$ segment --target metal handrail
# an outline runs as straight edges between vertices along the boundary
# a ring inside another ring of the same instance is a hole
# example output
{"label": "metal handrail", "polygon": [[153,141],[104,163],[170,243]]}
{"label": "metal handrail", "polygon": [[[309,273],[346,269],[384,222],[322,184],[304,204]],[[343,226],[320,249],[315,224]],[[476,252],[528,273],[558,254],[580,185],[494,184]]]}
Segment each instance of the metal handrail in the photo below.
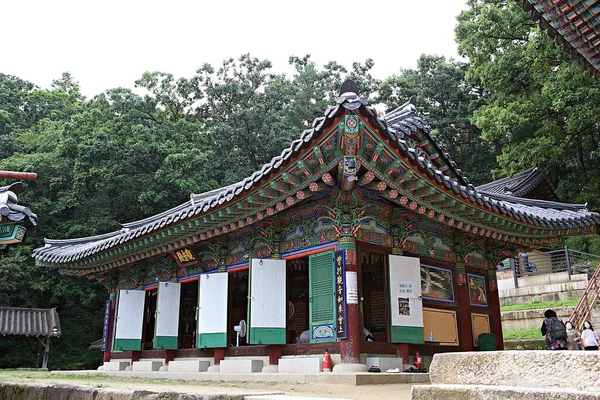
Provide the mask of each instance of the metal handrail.
{"label": "metal handrail", "polygon": [[576,329],[581,330],[585,321],[590,319],[590,315],[600,294],[600,287],[599,283],[600,275],[600,265],[598,265],[593,275],[590,279],[586,288],[576,307],[573,311],[569,319],[576,328]]}

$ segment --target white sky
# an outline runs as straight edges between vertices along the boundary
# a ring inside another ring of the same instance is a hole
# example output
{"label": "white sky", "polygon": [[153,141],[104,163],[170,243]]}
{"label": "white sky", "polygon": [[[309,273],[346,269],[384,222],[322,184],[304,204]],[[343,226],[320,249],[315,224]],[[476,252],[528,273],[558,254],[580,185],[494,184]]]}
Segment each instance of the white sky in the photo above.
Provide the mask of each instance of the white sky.
{"label": "white sky", "polygon": [[246,53],[273,62],[273,72],[289,72],[288,56],[310,54],[318,65],[334,60],[349,68],[353,61],[375,60],[374,76],[381,79],[398,72],[400,68],[414,68],[418,57],[423,53],[457,58],[454,30],[457,15],[466,7],[465,0],[426,0],[314,1],[222,0],[203,1],[107,0],[99,1],[77,0],[13,0],[0,3],[0,72],[17,76],[45,88],[63,72],[68,71],[80,82],[82,93],[89,97],[113,87],[131,87],[144,71],[161,71],[190,78],[205,61],[217,67],[225,59]]}

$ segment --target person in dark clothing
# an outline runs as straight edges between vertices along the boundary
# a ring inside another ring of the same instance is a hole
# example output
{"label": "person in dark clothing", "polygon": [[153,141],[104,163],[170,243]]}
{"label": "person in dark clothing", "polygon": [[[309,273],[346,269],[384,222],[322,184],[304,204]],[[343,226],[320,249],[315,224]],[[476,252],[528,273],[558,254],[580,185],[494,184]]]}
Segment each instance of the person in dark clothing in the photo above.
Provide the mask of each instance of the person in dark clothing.
{"label": "person in dark clothing", "polygon": [[546,338],[547,350],[567,350],[567,345],[566,340],[553,339],[548,328],[548,327],[552,322],[553,319],[560,321],[557,316],[556,312],[550,309],[545,311],[545,319],[542,324],[541,328],[541,332]]}

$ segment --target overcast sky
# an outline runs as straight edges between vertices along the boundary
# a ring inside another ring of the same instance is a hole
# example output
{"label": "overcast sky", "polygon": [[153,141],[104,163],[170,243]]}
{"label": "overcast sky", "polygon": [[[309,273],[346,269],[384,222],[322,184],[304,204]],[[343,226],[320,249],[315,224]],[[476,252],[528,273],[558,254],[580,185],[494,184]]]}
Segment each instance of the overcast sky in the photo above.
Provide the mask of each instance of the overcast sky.
{"label": "overcast sky", "polygon": [[246,53],[273,62],[275,72],[288,72],[288,56],[310,54],[320,66],[333,59],[349,68],[353,61],[375,60],[374,76],[382,79],[404,68],[415,67],[417,58],[423,53],[457,58],[454,30],[457,15],[466,8],[465,0],[438,0],[416,1],[401,0],[339,1],[274,1],[260,0],[242,1],[120,0],[87,1],[83,0],[25,1],[2,1],[0,31],[0,72],[17,76],[45,88],[63,72],[68,71],[80,82],[82,92],[89,97],[113,87],[131,87],[144,71],[161,71],[190,78],[205,61],[217,67],[224,59]]}

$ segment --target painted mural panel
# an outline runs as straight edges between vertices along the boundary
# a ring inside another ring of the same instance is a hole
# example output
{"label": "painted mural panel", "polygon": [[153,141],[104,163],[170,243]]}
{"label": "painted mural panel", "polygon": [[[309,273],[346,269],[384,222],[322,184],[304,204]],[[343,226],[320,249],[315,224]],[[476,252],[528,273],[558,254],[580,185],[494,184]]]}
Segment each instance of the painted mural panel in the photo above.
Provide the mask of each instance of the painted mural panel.
{"label": "painted mural panel", "polygon": [[469,298],[471,306],[487,307],[487,299],[485,283],[485,277],[483,276],[472,274],[467,274],[467,278],[469,287]]}
{"label": "painted mural panel", "polygon": [[422,296],[427,299],[446,302],[454,302],[454,296],[452,276],[452,270],[421,264],[420,270],[421,276],[421,286]]}

